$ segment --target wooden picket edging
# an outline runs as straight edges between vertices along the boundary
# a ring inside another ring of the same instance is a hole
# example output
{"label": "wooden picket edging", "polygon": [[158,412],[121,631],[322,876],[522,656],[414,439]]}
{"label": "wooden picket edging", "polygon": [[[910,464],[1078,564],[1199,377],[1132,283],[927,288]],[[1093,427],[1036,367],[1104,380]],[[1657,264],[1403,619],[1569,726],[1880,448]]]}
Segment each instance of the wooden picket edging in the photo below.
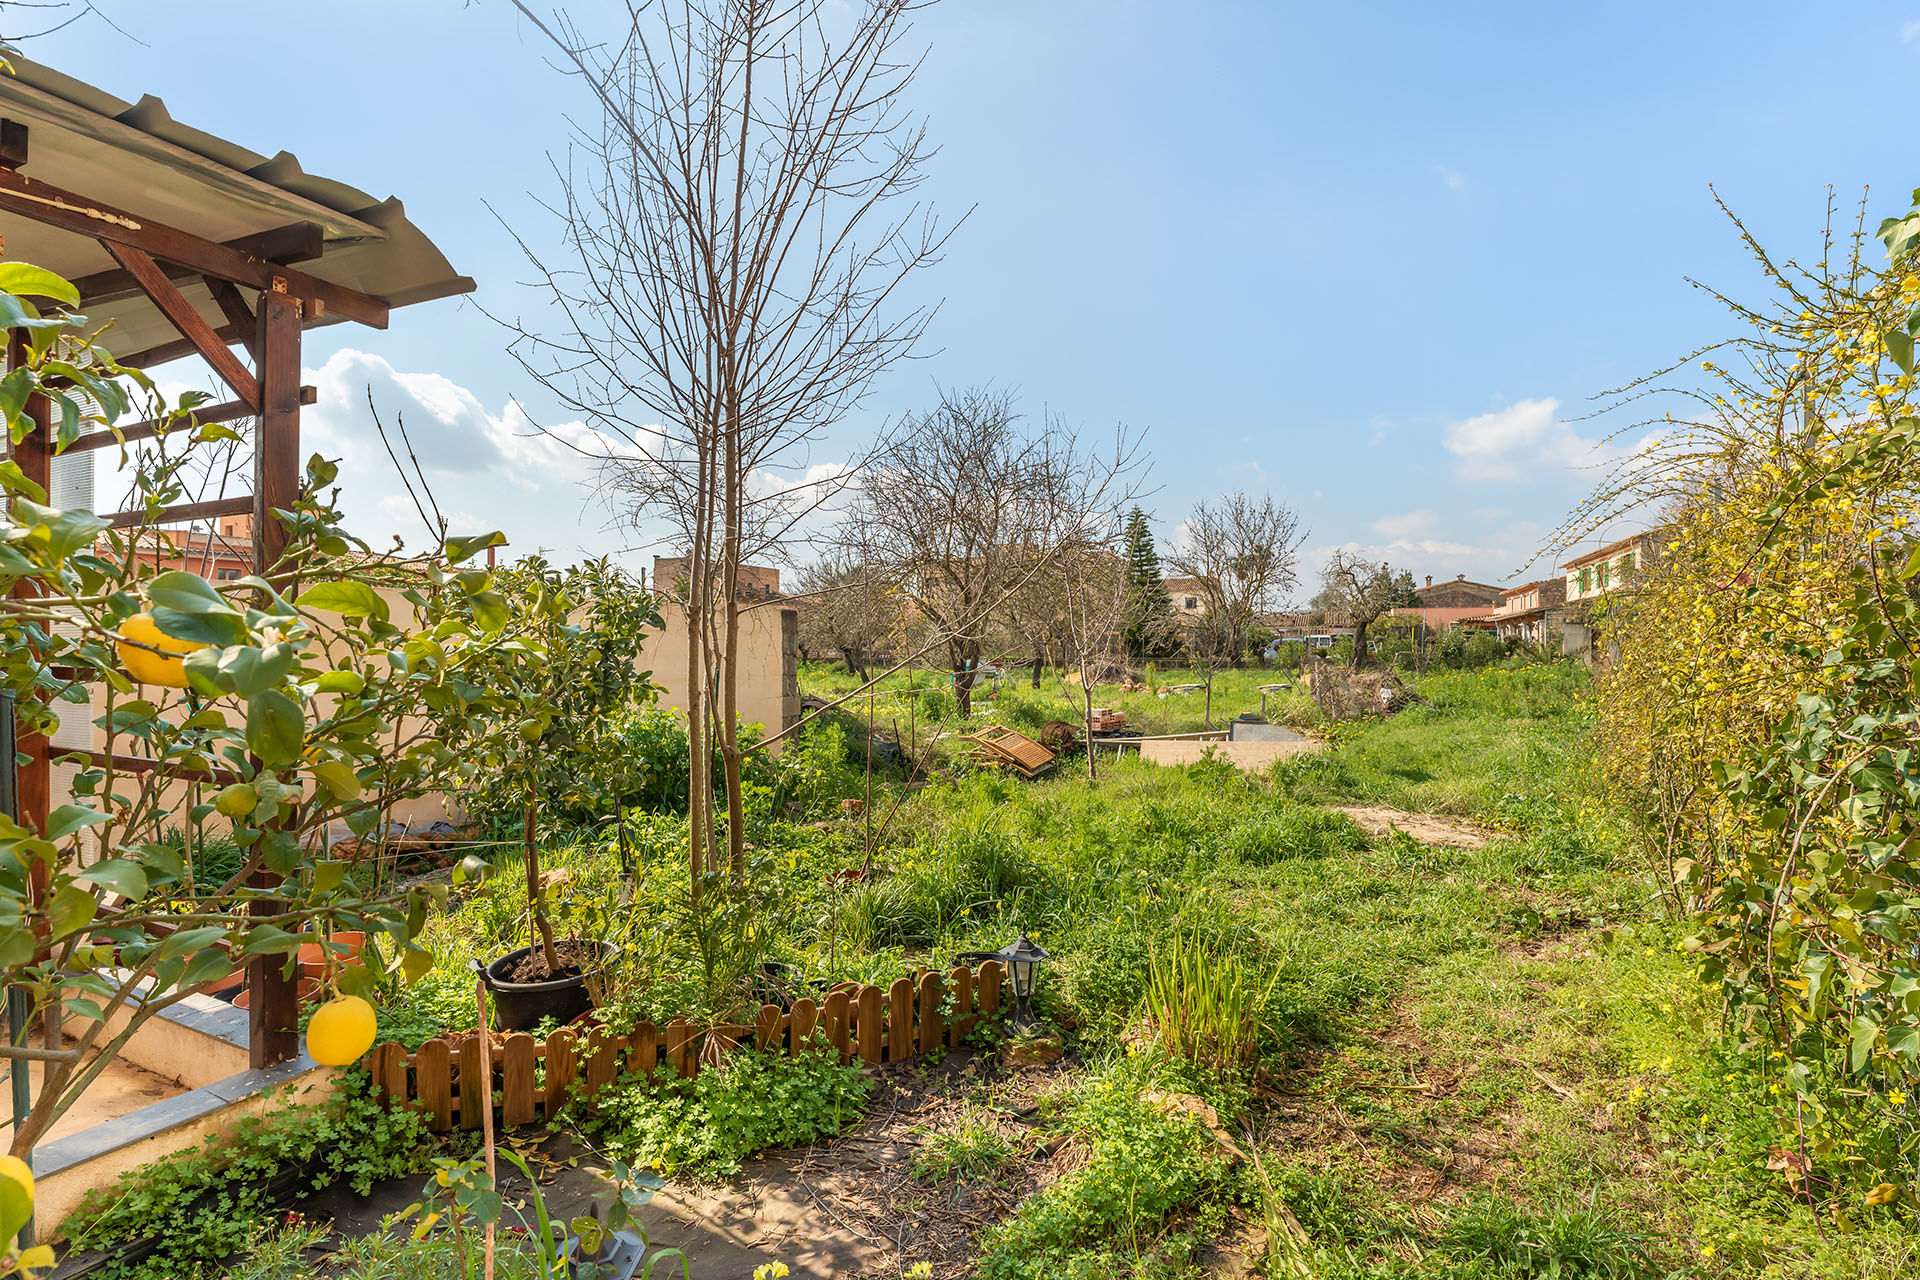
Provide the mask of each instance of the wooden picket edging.
{"label": "wooden picket edging", "polygon": [[[958,1046],[982,1020],[999,1016],[1004,968],[991,959],[974,972],[964,967],[897,979],[889,988],[862,986],[836,990],[820,1001],[802,997],[787,1010],[763,1004],[753,1026],[699,1027],[682,1017],[660,1025],[643,1021],[623,1036],[558,1028],[542,1043],[524,1032],[509,1034],[492,1055],[491,1094],[502,1125],[552,1121],[570,1096],[595,1093],[624,1072],[650,1073],[660,1067],[689,1078],[709,1063],[749,1042],[762,1051],[789,1054],[812,1043],[817,1032],[845,1063],[855,1060],[871,1065],[902,1061],[942,1046]],[[434,1131],[481,1128],[482,1091],[461,1087],[481,1075],[478,1039],[467,1035],[456,1050],[443,1040],[430,1040],[410,1055],[397,1043],[377,1044],[362,1061],[381,1096],[389,1102],[420,1107]],[[950,993],[951,1018],[940,1008]]]}

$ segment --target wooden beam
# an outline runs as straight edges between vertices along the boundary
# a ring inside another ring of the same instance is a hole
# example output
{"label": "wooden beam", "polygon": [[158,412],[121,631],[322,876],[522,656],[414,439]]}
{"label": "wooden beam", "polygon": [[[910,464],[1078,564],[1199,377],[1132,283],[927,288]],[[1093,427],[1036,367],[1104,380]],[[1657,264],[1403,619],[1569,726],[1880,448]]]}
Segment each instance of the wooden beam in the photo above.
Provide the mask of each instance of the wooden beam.
{"label": "wooden beam", "polygon": [[47,225],[137,248],[153,257],[182,265],[201,275],[211,275],[264,291],[279,286],[307,303],[306,314],[313,319],[327,313],[379,328],[387,328],[389,307],[384,299],[313,277],[295,269],[24,176],[0,168],[0,209]]}
{"label": "wooden beam", "polygon": [[246,780],[239,773],[215,766],[194,770],[188,770],[182,762],[157,760],[150,758],[91,750],[57,750],[61,757],[77,756],[85,758],[94,766],[104,768],[111,767],[119,772],[141,773],[164,769],[176,769],[187,780],[204,780],[229,784]]}
{"label": "wooden beam", "polygon": [[17,169],[27,163],[29,147],[29,129],[27,125],[10,119],[0,119],[0,166],[10,170]]}
{"label": "wooden beam", "polygon": [[[223,242],[225,247],[275,263],[286,264],[320,258],[324,248],[324,230],[316,223],[300,222]],[[80,277],[72,281],[81,294],[81,310],[139,295],[142,291],[128,272],[116,268]],[[200,273],[190,267],[163,261],[163,268],[171,278],[179,280],[191,279]]]}
{"label": "wooden beam", "polygon": [[260,383],[252,372],[245,367],[147,253],[140,249],[103,239],[101,243],[134,278],[159,309],[234,391],[240,400],[255,405],[260,404]]}
{"label": "wooden beam", "polygon": [[238,287],[227,281],[209,277],[203,277],[212,297],[228,324],[239,330],[241,339],[257,366],[259,358],[255,315],[242,296]]}
{"label": "wooden beam", "polygon": [[[239,401],[228,401],[191,410],[191,417],[156,420],[144,420],[118,429],[118,435],[109,428],[85,434],[77,438],[64,452],[73,453],[116,446],[123,441],[129,443],[156,436],[164,424],[175,430],[188,429],[190,424],[224,423],[254,416],[258,410]],[[300,387],[300,402],[303,406],[317,403],[317,389],[310,385]]]}
{"label": "wooden beam", "polygon": [[150,517],[145,510],[122,511],[109,517],[110,526],[117,528],[133,527],[148,524],[178,524],[230,515],[251,514],[255,508],[255,499],[251,497],[232,498],[174,505],[163,509]]}

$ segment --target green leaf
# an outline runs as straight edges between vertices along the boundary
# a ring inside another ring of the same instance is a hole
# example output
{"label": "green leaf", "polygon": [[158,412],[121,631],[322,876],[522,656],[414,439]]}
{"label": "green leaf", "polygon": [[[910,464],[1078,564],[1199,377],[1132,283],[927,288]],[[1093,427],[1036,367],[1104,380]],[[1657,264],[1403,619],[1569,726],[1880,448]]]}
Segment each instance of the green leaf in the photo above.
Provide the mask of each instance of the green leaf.
{"label": "green leaf", "polygon": [[82,829],[109,821],[108,815],[80,805],[65,804],[48,814],[45,838],[50,841],[58,841]]}
{"label": "green leaf", "polygon": [[282,691],[268,689],[248,699],[245,739],[249,750],[270,765],[285,764],[297,758],[304,744],[305,732],[304,714],[298,703]]}
{"label": "green leaf", "polygon": [[[72,307],[80,306],[80,295],[76,286],[64,278],[46,269],[23,262],[0,262],[0,289],[12,294],[45,297]],[[0,1239],[12,1234],[0,1231]]]}
{"label": "green leaf", "polygon": [[389,605],[373,588],[364,583],[355,581],[332,581],[319,583],[301,593],[295,603],[300,607],[337,613],[344,617],[372,617],[383,622],[389,619]]}
{"label": "green leaf", "polygon": [[1863,1069],[1870,1057],[1880,1033],[1879,1022],[1864,1014],[1854,1016],[1851,1026],[1850,1070],[1857,1073]]}
{"label": "green leaf", "polygon": [[218,668],[230,678],[233,691],[248,699],[279,685],[292,665],[296,656],[293,646],[280,642],[263,650],[244,646],[237,646],[224,651]]}
{"label": "green leaf", "polygon": [[84,928],[91,923],[97,911],[98,903],[91,892],[70,883],[55,893],[46,906],[51,939],[60,940]]}
{"label": "green leaf", "polygon": [[22,299],[7,293],[0,293],[0,328],[48,331],[65,328],[69,322],[65,317],[42,317],[36,308]]}
{"label": "green leaf", "polygon": [[145,869],[136,862],[115,858],[91,864],[82,869],[80,877],[98,887],[109,889],[128,899],[140,899],[147,893],[148,881]]}
{"label": "green leaf", "polygon": [[249,638],[244,618],[236,613],[207,612],[200,614],[185,613],[165,606],[155,605],[150,612],[156,626],[162,633],[173,638],[222,647],[245,643]]}
{"label": "green leaf", "polygon": [[359,694],[366,688],[366,679],[358,673],[348,670],[333,670],[322,673],[315,682],[315,689],[320,692],[344,694],[352,697]]}
{"label": "green leaf", "polygon": [[289,875],[296,871],[300,862],[301,851],[299,838],[295,833],[277,828],[270,828],[261,832],[260,841],[261,855],[268,869],[278,874]]}
{"label": "green leaf", "polygon": [[501,593],[489,590],[475,593],[470,599],[476,621],[485,631],[497,631],[506,626],[510,616],[507,601]]}
{"label": "green leaf", "polygon": [[311,771],[316,779],[341,802],[349,802],[358,798],[360,789],[359,782],[353,769],[342,761],[327,761],[313,766]]}
{"label": "green leaf", "polygon": [[206,580],[195,574],[182,570],[169,570],[158,575],[148,583],[148,597],[153,603],[184,614],[231,613],[236,612]]}
{"label": "green leaf", "polygon": [[445,550],[446,558],[450,564],[459,564],[477,552],[488,548],[507,545],[507,540],[502,532],[494,531],[486,534],[462,537],[450,537],[446,539]]}
{"label": "green leaf", "polygon": [[1889,329],[1883,333],[1883,341],[1891,358],[1905,373],[1912,373],[1914,369],[1914,338],[1907,333],[1897,329]]}

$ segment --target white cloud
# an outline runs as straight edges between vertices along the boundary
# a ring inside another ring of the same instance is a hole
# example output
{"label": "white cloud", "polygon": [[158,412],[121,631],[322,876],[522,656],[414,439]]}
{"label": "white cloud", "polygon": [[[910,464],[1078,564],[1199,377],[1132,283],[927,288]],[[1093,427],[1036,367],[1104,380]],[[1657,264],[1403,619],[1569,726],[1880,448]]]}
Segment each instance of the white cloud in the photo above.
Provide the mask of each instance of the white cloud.
{"label": "white cloud", "polygon": [[1419,509],[1399,515],[1382,517],[1373,521],[1369,526],[1373,532],[1392,539],[1403,539],[1425,533],[1432,528],[1437,519],[1436,513],[1429,509]]}
{"label": "white cloud", "polygon": [[1912,44],[1920,41],[1920,20],[1906,22],[1900,29],[1900,37],[1903,42]]}
{"label": "white cloud", "polygon": [[1467,181],[1463,173],[1442,164],[1436,164],[1434,168],[1450,191],[1461,192],[1467,188]]}
{"label": "white cloud", "polygon": [[1446,425],[1443,437],[1444,446],[1459,458],[1455,473],[1460,480],[1472,482],[1508,482],[1542,478],[1546,474],[1567,470],[1597,462],[1596,443],[1580,436],[1569,423],[1556,417],[1558,400],[1550,398],[1520,400],[1504,408]]}

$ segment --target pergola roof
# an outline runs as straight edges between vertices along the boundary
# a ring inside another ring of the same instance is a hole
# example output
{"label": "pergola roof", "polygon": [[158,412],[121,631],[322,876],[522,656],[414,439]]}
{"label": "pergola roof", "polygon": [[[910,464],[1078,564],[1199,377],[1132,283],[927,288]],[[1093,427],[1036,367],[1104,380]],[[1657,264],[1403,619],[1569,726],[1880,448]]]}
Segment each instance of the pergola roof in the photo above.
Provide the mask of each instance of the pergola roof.
{"label": "pergola roof", "polygon": [[[248,252],[281,262],[299,262],[302,274],[401,306],[469,292],[474,281],[457,273],[425,234],[407,220],[399,199],[378,200],[346,184],[306,173],[295,156],[283,151],[270,158],[173,120],[161,99],[148,95],[134,105],[42,65],[15,56],[13,76],[0,75],[0,117],[27,126],[30,146],[21,176],[219,243],[241,242]],[[112,287],[117,263],[95,237],[16,214],[0,214],[7,258],[38,264],[74,280],[96,279],[82,305],[90,322],[113,321],[104,343],[119,356],[167,347],[180,333],[138,287]],[[169,272],[195,309],[217,331],[230,321],[200,276]],[[330,310],[306,318],[307,327],[352,317]]]}

